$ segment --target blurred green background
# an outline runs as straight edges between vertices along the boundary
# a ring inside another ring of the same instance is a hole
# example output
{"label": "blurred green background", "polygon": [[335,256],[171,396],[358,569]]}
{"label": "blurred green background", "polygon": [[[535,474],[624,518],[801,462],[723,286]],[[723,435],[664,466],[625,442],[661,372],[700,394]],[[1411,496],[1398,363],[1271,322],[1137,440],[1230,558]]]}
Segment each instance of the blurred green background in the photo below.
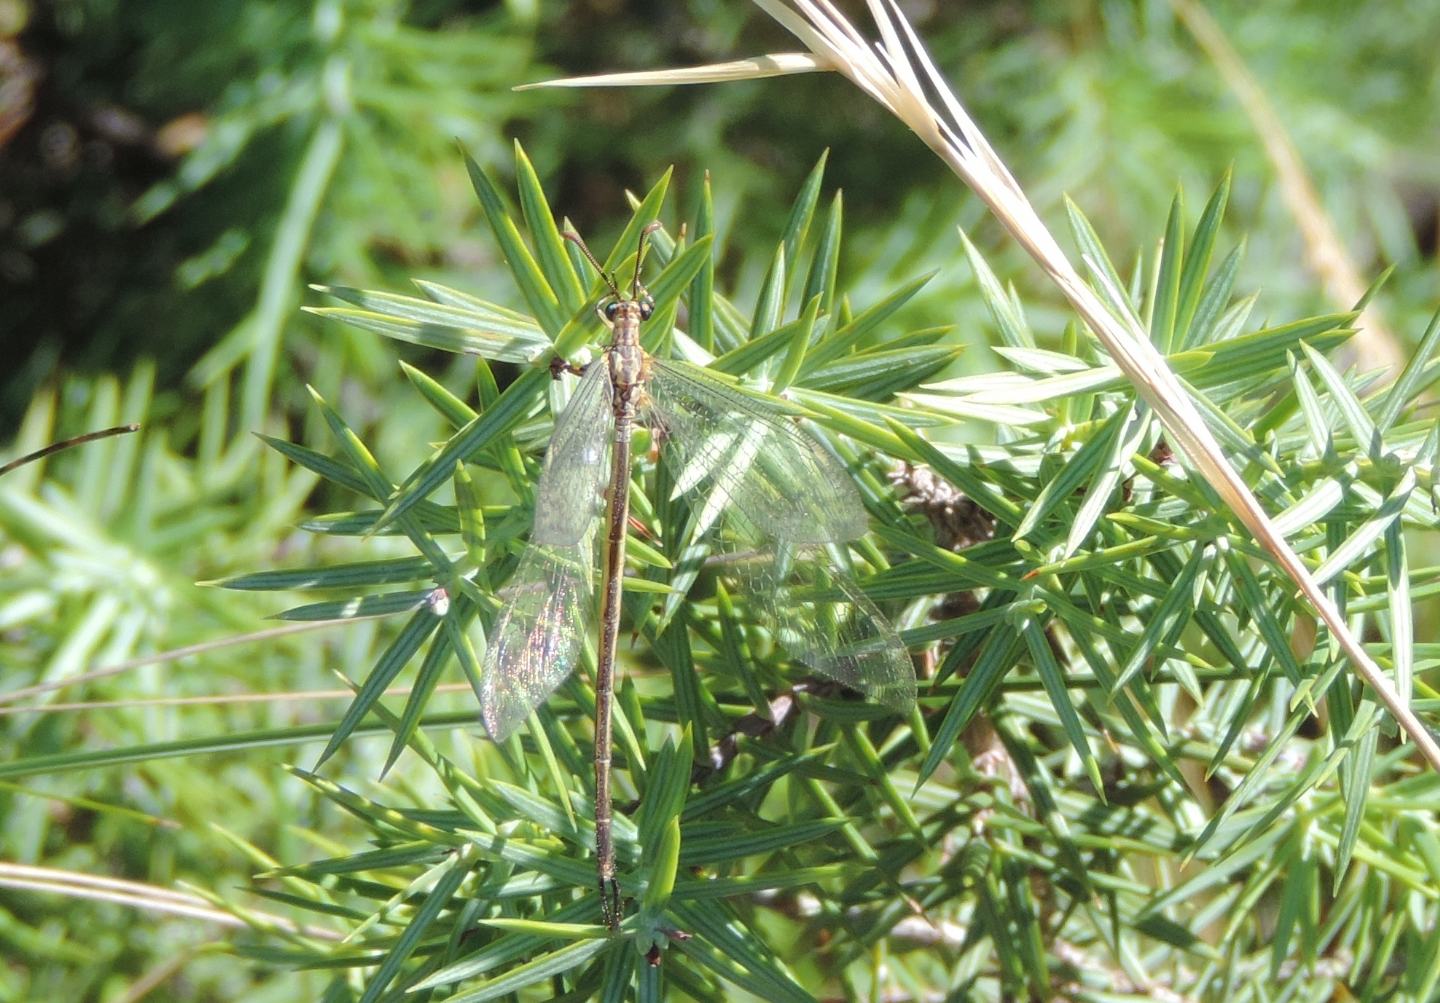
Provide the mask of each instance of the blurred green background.
{"label": "blurred green background", "polygon": [[[145,430],[25,468],[0,481],[0,693],[66,681],[101,668],[125,672],[0,703],[4,760],[173,742],[137,764],[0,773],[0,860],[228,893],[264,866],[241,842],[288,861],[313,851],[307,825],[344,839],[277,764],[311,761],[317,749],[254,741],[223,754],[197,754],[216,736],[332,720],[344,701],[281,700],[290,691],[335,689],[334,667],[368,664],[393,627],[368,623],[183,653],[185,646],[249,635],[283,602],[204,590],[193,583],[242,570],[386,551],[383,541],[318,544],[295,527],[324,504],[314,480],[261,448],[253,431],[311,443],[322,438],[305,383],[336,404],[391,471],[407,470],[443,432],[398,372],[397,355],[470,395],[473,367],[301,315],[312,282],[406,291],[415,276],[521,306],[483,226],[455,142],[501,175],[513,170],[512,141],[522,141],[552,200],[601,248],[628,216],[623,196],[676,167],[677,219],[691,217],[705,171],[714,179],[723,283],[743,295],[758,287],[795,190],[828,148],[827,189],[843,188],[848,236],[841,270],[862,302],[932,268],[938,274],[908,309],[910,324],[955,324],[967,343],[986,344],[988,316],[959,250],[957,225],[1024,291],[1034,327],[1059,335],[1068,314],[977,205],[902,127],[840,80],[822,74],[717,87],[513,92],[512,85],[556,76],[698,64],[799,47],[746,2],[267,0],[200,4],[170,0],[0,0],[0,331],[8,362],[0,392],[5,458],[96,427],[138,420]],[[1063,222],[1062,194],[1080,203],[1116,255],[1154,243],[1177,185],[1195,211],[1227,169],[1235,172],[1229,238],[1249,241],[1241,290],[1260,293],[1259,315],[1286,318],[1346,305],[1325,301],[1272,160],[1235,92],[1168,3],[917,3],[903,5],[970,109],[1051,225]],[[1397,352],[1404,354],[1435,307],[1440,158],[1440,5],[1422,2],[1364,5],[1314,1],[1212,5],[1216,20],[1282,118],[1346,252],[1363,280],[1396,269],[1376,301]],[[237,961],[219,949],[229,932],[112,903],[0,885],[0,1000],[316,998],[325,978]],[[339,770],[372,778],[376,749],[357,740]],[[1417,637],[1434,637],[1435,611],[1420,609]],[[997,361],[977,350],[963,364],[984,371]],[[469,708],[465,693],[433,709]],[[64,709],[81,699],[118,705]]]}

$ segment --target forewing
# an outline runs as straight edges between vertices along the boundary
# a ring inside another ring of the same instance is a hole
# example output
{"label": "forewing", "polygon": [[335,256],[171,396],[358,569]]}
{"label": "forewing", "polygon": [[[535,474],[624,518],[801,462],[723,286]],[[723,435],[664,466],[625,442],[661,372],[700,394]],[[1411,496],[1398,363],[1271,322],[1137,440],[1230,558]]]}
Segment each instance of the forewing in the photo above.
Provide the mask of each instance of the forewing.
{"label": "forewing", "polygon": [[759,399],[730,388],[687,364],[656,360],[650,381],[648,419],[664,435],[667,460],[674,465],[676,485],[692,500],[698,537],[720,519],[725,530],[713,536],[716,551],[726,556],[725,566],[756,599],[773,631],[789,653],[810,668],[902,713],[914,705],[916,686],[912,663],[894,628],[841,567],[832,563],[824,545],[854,540],[866,531],[866,515],[852,482],[838,462],[779,409]]}
{"label": "forewing", "polygon": [[482,718],[493,739],[500,742],[512,734],[569,674],[581,653],[594,604],[593,581],[594,558],[593,529],[603,496],[613,435],[610,380],[603,359],[590,366],[555,425],[536,491],[535,518],[531,539],[512,578],[498,595],[503,607],[493,627],[485,654],[481,693]]}
{"label": "forewing", "polygon": [[528,546],[513,577],[498,594],[504,606],[492,629],[484,659],[481,692],[482,719],[493,740],[502,741],[509,737],[570,673],[582,651],[593,602],[593,545],[589,532],[579,542],[566,546],[535,544]]}
{"label": "forewing", "polygon": [[650,423],[662,432],[670,458],[678,460],[677,483],[690,494],[703,497],[712,515],[723,508],[762,537],[797,544],[844,542],[862,536],[868,527],[865,512],[850,478],[841,465],[778,407],[728,386],[697,368],[678,361],[654,360],[649,385]]}
{"label": "forewing", "polygon": [[575,544],[590,531],[603,498],[603,487],[609,475],[609,458],[613,435],[612,388],[603,356],[587,369],[569,403],[556,421],[550,444],[546,452],[536,494],[535,519],[531,539],[536,544],[566,546]]}

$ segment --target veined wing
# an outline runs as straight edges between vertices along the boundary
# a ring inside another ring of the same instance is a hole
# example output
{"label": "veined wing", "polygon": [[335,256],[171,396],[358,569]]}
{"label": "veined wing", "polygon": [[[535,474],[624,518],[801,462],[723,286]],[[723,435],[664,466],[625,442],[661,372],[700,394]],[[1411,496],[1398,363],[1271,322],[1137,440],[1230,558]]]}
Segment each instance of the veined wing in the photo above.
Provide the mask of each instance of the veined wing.
{"label": "veined wing", "polygon": [[569,674],[582,651],[594,603],[594,563],[593,530],[603,494],[613,434],[610,406],[612,391],[604,361],[592,364],[556,423],[537,489],[533,535],[510,582],[498,592],[504,606],[492,629],[483,664],[481,695],[482,719],[494,741],[509,737]]}
{"label": "veined wing", "polygon": [[604,485],[609,475],[609,455],[614,436],[612,401],[613,392],[603,355],[587,369],[569,403],[558,418],[545,456],[536,494],[535,519],[531,540],[537,544],[568,545],[576,543],[590,531],[599,508]]}
{"label": "veined wing", "polygon": [[863,506],[848,475],[837,461],[778,408],[722,384],[693,366],[655,359],[649,384],[649,419],[665,434],[667,458],[676,463],[676,483],[692,499],[701,533],[722,517],[725,531],[717,537],[719,549],[738,558],[731,567],[736,577],[759,599],[778,638],[791,655],[817,671],[903,713],[913,706],[916,688],[913,666],[895,630],[843,569],[830,563],[824,545],[844,543],[865,533],[867,522]]}
{"label": "veined wing", "polygon": [[823,548],[812,546],[794,548],[778,545],[773,550],[759,549],[752,558],[735,562],[734,575],[760,601],[767,620],[784,648],[801,663],[904,715],[916,701],[916,682],[913,665],[893,626],[863,593],[848,572],[828,561]]}
{"label": "veined wing", "polygon": [[481,691],[482,719],[493,740],[504,741],[526,721],[532,711],[566,679],[581,654],[594,601],[592,536],[588,534],[580,542],[567,546],[532,544],[526,548],[515,574],[499,594],[505,605],[492,630],[485,655]]}
{"label": "veined wing", "polygon": [[649,389],[652,421],[670,441],[670,450],[682,460],[677,483],[689,493],[705,484],[705,495],[714,499],[709,508],[722,505],[760,536],[793,544],[843,543],[865,534],[868,519],[848,474],[818,442],[803,432],[783,410],[726,385],[697,367],[671,360],[653,360]]}

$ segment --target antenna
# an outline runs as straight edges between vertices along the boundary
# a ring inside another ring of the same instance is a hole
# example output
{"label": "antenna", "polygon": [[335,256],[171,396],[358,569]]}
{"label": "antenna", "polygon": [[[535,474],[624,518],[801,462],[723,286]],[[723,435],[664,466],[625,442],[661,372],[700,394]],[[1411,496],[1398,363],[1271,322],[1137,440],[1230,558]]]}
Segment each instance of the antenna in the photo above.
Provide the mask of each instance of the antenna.
{"label": "antenna", "polygon": [[581,236],[575,231],[567,230],[562,233],[562,237],[574,243],[595,269],[616,299],[623,298],[613,278],[604,269]]}
{"label": "antenna", "polygon": [[637,255],[632,284],[631,299],[638,299],[641,289],[640,280],[642,264],[649,243],[648,239],[650,234],[660,229],[662,224],[658,221],[652,221],[641,230],[638,241]]}
{"label": "antenna", "polygon": [[[601,277],[616,300],[625,299],[613,276],[605,270],[578,232],[567,230],[562,233],[563,238],[575,244]],[[640,279],[643,262],[648,246],[650,234],[660,229],[662,225],[659,221],[652,221],[641,230],[638,240],[636,263],[632,281],[630,299],[638,299],[641,291]]]}

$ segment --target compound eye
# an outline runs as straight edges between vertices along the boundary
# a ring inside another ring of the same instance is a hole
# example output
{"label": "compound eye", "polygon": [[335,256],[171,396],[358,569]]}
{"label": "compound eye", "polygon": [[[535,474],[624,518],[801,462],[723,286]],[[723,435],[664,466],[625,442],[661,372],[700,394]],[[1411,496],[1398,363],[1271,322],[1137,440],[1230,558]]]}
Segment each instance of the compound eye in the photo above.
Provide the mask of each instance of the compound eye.
{"label": "compound eye", "polygon": [[613,321],[618,315],[620,307],[620,303],[613,300],[603,305],[602,309],[603,313],[607,320]]}
{"label": "compound eye", "polygon": [[639,307],[640,315],[642,320],[648,320],[652,314],[655,307],[654,301],[650,296],[646,295],[639,302]]}

